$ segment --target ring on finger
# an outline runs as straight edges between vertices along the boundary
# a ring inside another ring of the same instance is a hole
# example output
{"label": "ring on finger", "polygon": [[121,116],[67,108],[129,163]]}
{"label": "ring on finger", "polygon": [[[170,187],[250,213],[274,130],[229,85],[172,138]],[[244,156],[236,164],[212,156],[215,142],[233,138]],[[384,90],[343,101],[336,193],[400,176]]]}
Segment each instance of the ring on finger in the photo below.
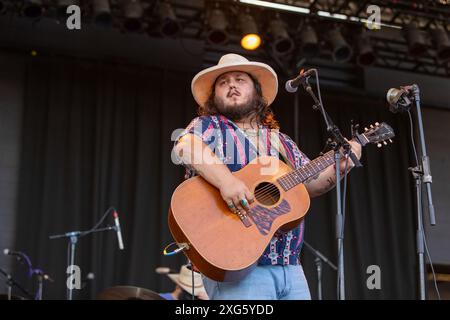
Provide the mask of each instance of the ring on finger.
{"label": "ring on finger", "polygon": [[231,209],[235,208],[235,206],[233,202],[231,201],[229,202],[227,202],[227,206]]}

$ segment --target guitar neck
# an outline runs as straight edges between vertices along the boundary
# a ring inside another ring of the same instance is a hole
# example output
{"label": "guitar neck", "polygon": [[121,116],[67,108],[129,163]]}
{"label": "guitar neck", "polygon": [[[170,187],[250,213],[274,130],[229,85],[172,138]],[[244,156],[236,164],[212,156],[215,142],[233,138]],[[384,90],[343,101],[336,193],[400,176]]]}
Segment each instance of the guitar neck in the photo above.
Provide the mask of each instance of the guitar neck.
{"label": "guitar neck", "polygon": [[286,191],[294,187],[299,184],[303,183],[310,178],[316,175],[322,171],[326,168],[334,163],[334,149],[325,154],[311,161],[302,167],[280,177],[277,180],[283,188]]}
{"label": "guitar neck", "polygon": [[[286,174],[279,178],[277,180],[284,190],[286,191],[294,187],[299,184],[303,183],[310,178],[313,177],[334,163],[334,149],[311,161],[305,165],[291,172]],[[358,143],[362,146],[364,146],[369,143],[377,144],[378,148],[382,146],[382,142],[386,146],[388,138],[390,142],[392,142],[391,138],[395,136],[393,129],[384,122],[380,124],[376,122],[375,124],[370,126],[370,129],[365,128],[365,132],[360,134],[356,133],[354,141]]]}

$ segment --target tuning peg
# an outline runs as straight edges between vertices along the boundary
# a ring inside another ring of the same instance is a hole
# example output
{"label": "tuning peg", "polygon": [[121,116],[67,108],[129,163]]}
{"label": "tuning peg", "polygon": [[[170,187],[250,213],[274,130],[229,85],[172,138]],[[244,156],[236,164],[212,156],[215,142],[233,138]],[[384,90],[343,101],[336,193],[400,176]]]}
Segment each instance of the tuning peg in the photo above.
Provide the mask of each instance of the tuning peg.
{"label": "tuning peg", "polygon": [[366,133],[369,129],[367,127],[364,128],[364,129]]}
{"label": "tuning peg", "polygon": [[393,143],[393,140],[391,139],[389,139],[390,143]]}
{"label": "tuning peg", "polygon": [[381,143],[377,143],[377,147],[380,148],[382,147],[382,144]]}
{"label": "tuning peg", "polygon": [[385,141],[382,142],[384,143],[382,144],[387,145],[387,142]]}
{"label": "tuning peg", "polygon": [[369,127],[373,129],[375,127],[373,125],[369,125],[371,126]]}
{"label": "tuning peg", "polygon": [[375,126],[379,126],[379,123],[377,122],[375,122]]}

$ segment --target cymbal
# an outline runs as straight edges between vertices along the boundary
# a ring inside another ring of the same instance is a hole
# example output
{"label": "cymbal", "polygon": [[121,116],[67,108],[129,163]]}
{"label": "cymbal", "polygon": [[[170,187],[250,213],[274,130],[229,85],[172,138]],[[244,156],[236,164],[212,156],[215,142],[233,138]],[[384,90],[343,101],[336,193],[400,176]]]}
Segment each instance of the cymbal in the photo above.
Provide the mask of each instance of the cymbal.
{"label": "cymbal", "polygon": [[99,300],[166,300],[157,293],[148,289],[130,286],[113,286],[115,287],[110,287],[104,290],[97,295],[96,299]]}

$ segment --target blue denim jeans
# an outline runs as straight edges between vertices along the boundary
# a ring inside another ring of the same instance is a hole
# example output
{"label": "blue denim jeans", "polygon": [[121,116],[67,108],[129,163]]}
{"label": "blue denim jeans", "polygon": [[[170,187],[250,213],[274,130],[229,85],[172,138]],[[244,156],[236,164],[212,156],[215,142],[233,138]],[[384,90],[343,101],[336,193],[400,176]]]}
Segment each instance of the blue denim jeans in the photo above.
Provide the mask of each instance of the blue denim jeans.
{"label": "blue denim jeans", "polygon": [[231,282],[217,282],[203,276],[204,286],[210,299],[215,300],[310,300],[311,298],[308,285],[301,265],[258,265],[245,277],[239,281]]}

